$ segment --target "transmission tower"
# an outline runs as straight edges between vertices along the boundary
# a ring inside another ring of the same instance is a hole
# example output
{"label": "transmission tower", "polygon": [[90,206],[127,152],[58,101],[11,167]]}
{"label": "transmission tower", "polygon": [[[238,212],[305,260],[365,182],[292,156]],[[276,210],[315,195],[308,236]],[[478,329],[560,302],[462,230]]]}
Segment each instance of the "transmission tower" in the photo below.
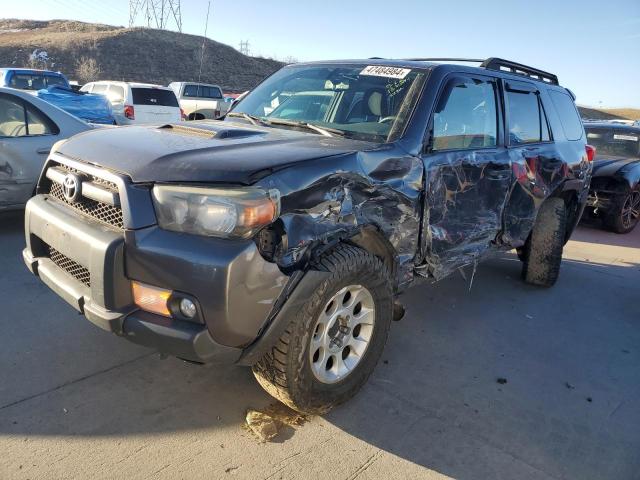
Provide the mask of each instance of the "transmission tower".
{"label": "transmission tower", "polygon": [[247,40],[240,42],[239,50],[240,52],[241,53],[247,56],[249,55],[249,41]]}
{"label": "transmission tower", "polygon": [[150,28],[167,29],[170,19],[174,21],[179,32],[182,32],[181,5],[180,0],[129,0],[129,27],[133,27],[136,21],[136,17],[140,14],[144,17],[146,26]]}

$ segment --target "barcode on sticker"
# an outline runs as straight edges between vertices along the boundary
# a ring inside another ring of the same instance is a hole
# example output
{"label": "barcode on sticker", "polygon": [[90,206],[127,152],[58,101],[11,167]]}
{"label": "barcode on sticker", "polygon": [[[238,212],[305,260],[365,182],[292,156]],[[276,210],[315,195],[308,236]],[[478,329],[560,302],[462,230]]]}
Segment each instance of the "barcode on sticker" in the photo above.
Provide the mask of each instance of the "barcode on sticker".
{"label": "barcode on sticker", "polygon": [[402,68],[385,66],[366,66],[360,73],[360,75],[374,76],[399,79],[404,79],[411,71],[411,69]]}
{"label": "barcode on sticker", "polygon": [[638,141],[639,137],[630,135],[616,134],[614,134],[614,140],[619,140],[634,141]]}

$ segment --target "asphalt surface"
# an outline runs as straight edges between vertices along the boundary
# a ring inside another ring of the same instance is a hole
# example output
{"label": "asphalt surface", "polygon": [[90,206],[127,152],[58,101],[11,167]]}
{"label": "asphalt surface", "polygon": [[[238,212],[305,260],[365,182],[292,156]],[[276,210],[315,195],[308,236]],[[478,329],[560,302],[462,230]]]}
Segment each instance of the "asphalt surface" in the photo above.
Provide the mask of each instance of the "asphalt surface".
{"label": "asphalt surface", "polygon": [[640,228],[627,237],[581,226],[565,249],[565,259],[557,286],[548,290],[527,286],[519,280],[520,262],[510,253],[480,265],[471,285],[457,274],[439,284],[418,286],[405,294],[406,318],[393,326],[383,360],[357,398],[321,418],[315,416],[299,427],[285,427],[273,443],[260,443],[242,426],[247,408],[265,408],[273,402],[258,386],[248,369],[192,365],[159,356],[93,327],[29,273],[22,263],[23,234],[20,215],[0,215],[0,479],[128,478],[372,479],[376,478],[543,479],[640,479]]}

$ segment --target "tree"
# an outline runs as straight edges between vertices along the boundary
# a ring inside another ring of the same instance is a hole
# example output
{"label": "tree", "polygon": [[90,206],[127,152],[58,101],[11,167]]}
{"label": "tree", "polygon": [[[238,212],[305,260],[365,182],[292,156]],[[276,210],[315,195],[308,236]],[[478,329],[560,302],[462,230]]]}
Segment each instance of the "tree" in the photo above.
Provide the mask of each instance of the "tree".
{"label": "tree", "polygon": [[82,56],[76,63],[76,68],[75,73],[79,81],[85,83],[98,80],[101,73],[101,70],[95,58],[93,58]]}

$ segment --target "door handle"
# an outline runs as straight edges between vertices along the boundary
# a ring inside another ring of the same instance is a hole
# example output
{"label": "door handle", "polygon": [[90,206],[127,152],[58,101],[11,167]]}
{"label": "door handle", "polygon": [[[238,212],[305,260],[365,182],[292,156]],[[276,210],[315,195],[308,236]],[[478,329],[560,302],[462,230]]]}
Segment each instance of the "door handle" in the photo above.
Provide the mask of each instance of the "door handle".
{"label": "door handle", "polygon": [[486,171],[486,175],[489,179],[498,180],[502,180],[509,179],[511,176],[511,171],[502,169],[503,170],[488,170]]}
{"label": "door handle", "polygon": [[50,153],[50,148],[41,148],[36,150],[36,153],[40,154],[47,155]]}

